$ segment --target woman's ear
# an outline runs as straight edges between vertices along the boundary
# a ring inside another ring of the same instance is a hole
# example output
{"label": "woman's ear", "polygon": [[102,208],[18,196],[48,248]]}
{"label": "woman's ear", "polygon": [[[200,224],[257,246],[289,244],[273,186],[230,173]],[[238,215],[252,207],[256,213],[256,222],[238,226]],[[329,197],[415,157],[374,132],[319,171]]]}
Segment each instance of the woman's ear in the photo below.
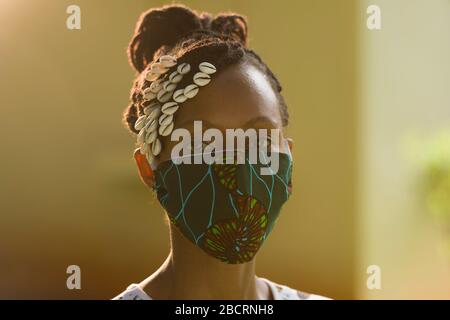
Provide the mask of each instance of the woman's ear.
{"label": "woman's ear", "polygon": [[142,155],[138,147],[134,152],[134,157],[137,165],[141,179],[149,188],[152,188],[154,183],[154,174],[152,169],[145,155]]}

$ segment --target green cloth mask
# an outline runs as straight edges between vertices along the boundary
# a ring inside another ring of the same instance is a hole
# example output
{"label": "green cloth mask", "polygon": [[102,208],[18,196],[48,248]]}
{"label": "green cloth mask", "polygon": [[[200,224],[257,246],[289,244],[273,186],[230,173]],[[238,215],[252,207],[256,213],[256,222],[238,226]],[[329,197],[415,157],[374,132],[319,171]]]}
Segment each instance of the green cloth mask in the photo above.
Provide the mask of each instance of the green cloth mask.
{"label": "green cloth mask", "polygon": [[232,264],[244,263],[252,260],[258,250],[271,231],[276,221],[282,206],[288,199],[291,193],[291,183],[292,161],[290,154],[282,153],[276,153],[279,157],[279,166],[276,174],[262,175],[260,169],[268,166],[260,163],[250,164],[247,157],[245,164],[176,164],[171,160],[160,163],[155,172],[155,188],[158,200],[165,209],[172,224],[178,228],[184,236],[208,254],[224,262]]}

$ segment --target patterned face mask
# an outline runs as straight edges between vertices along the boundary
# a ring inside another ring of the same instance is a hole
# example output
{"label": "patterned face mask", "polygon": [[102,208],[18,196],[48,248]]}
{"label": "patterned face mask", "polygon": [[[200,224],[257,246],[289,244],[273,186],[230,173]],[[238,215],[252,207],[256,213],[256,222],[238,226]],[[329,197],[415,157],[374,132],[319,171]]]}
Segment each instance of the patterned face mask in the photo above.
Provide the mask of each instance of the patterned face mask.
{"label": "patterned face mask", "polygon": [[208,254],[224,262],[232,264],[244,263],[252,260],[258,250],[271,231],[278,217],[281,207],[288,199],[291,193],[291,182],[292,160],[290,153],[283,153],[279,152],[279,164],[277,172],[269,175],[261,175],[261,168],[270,166],[259,163],[250,165],[247,157],[244,164],[176,164],[171,160],[160,163],[155,173],[155,188],[159,201],[165,209],[172,224],[180,230],[182,234]]}

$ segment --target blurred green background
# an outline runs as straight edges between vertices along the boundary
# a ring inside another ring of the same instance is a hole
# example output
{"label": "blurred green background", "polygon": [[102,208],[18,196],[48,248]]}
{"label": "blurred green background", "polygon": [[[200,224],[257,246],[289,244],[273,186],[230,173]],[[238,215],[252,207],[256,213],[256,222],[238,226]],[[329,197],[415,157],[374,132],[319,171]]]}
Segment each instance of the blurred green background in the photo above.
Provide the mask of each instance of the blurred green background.
{"label": "blurred green background", "polygon": [[[450,2],[446,0],[346,1],[309,0],[289,1],[230,0],[226,1],[180,1],[196,10],[215,13],[231,10],[248,16],[250,46],[259,53],[281,81],[291,116],[288,132],[295,142],[294,195],[285,207],[277,226],[257,257],[257,274],[301,290],[338,298],[450,298],[450,260],[440,245],[446,235],[428,213],[424,193],[416,186],[427,165],[413,160],[435,133],[450,125],[449,67]],[[2,156],[0,162],[0,298],[110,299],[132,282],[140,281],[160,266],[168,252],[168,233],[159,204],[139,180],[132,156],[134,140],[121,124],[121,114],[127,103],[134,73],[128,64],[125,51],[140,12],[169,1],[0,0],[0,104]],[[369,4],[379,4],[382,10],[382,30],[366,30],[366,9]],[[368,290],[366,286],[366,267],[372,264],[380,265],[382,277],[382,290]],[[66,29],[66,9],[71,3],[81,6],[82,30]],[[81,266],[81,290],[67,290],[66,285],[66,267],[73,264]]]}

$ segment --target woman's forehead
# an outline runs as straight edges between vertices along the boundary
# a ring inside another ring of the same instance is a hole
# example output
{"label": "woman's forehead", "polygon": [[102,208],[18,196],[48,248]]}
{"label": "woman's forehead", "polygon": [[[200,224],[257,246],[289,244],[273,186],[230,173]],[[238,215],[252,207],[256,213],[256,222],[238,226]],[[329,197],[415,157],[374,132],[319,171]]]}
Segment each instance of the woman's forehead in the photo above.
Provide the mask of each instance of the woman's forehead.
{"label": "woman's forehead", "polygon": [[178,111],[174,127],[197,120],[201,120],[214,125],[219,129],[244,127],[254,119],[261,119],[265,118],[270,119],[274,127],[281,127],[282,123],[280,113],[280,108],[278,98],[273,89],[266,75],[251,63],[245,62],[229,66],[215,77],[207,86],[203,87],[194,99],[184,102]]}

